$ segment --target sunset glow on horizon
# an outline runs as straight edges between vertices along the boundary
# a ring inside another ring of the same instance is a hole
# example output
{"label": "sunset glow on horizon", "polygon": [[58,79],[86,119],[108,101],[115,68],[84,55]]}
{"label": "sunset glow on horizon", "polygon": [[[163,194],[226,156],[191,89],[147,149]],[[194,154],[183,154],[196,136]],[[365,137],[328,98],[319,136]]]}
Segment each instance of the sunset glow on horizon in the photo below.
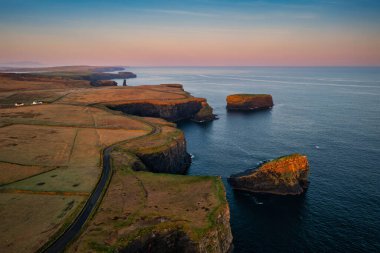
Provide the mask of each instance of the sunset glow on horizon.
{"label": "sunset glow on horizon", "polygon": [[351,1],[337,0],[333,1],[327,0],[301,1],[294,0],[250,1],[216,1],[210,0],[188,1],[53,1],[46,0],[38,1],[0,0],[0,64],[31,61],[47,65],[64,65],[71,64],[149,66],[318,66],[380,66],[380,2],[375,0]]}

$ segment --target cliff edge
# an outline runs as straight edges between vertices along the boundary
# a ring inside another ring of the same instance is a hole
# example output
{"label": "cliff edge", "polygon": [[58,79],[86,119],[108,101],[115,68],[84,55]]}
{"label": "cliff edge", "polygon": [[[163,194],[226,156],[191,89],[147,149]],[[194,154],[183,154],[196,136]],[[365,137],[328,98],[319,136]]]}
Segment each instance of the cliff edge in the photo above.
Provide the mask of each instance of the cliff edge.
{"label": "cliff edge", "polygon": [[193,119],[199,122],[209,121],[215,119],[212,109],[208,104],[206,99],[192,96],[184,90],[182,84],[161,84],[159,85],[147,85],[137,86],[115,87],[106,87],[95,89],[82,89],[74,90],[58,101],[58,103],[87,105],[100,104],[114,110],[121,111],[126,114],[128,114],[145,117],[155,117],[164,119],[173,122],[189,119]]}

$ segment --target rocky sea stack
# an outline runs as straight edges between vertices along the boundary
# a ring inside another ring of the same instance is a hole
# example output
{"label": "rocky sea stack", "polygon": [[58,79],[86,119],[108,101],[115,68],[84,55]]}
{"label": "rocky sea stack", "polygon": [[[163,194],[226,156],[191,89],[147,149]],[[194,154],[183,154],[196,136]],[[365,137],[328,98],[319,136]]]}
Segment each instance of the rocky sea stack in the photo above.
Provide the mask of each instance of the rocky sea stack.
{"label": "rocky sea stack", "polygon": [[307,189],[309,182],[308,183],[309,166],[308,161],[306,156],[299,154],[291,154],[293,155],[284,156],[265,163],[255,169],[251,169],[241,173],[231,175],[228,180],[234,189],[242,190],[259,193],[268,193],[282,195],[298,195],[303,193]]}
{"label": "rocky sea stack", "polygon": [[226,97],[227,104],[227,109],[230,110],[234,110],[251,111],[267,109],[273,107],[273,100],[271,95],[267,94],[233,94]]}
{"label": "rocky sea stack", "polygon": [[215,114],[213,114],[213,108],[207,103],[206,99],[200,98],[201,105],[201,109],[196,113],[192,119],[194,121],[199,123],[212,121],[215,119],[217,119]]}

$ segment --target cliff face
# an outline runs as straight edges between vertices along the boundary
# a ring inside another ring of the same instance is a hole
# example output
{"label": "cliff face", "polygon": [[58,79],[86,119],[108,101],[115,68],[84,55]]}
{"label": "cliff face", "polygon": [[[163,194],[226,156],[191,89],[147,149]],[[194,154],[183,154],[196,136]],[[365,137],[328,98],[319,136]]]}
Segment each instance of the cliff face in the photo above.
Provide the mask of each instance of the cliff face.
{"label": "cliff face", "polygon": [[306,156],[298,154],[292,154],[292,155],[281,157],[266,163],[253,170],[248,170],[242,173],[232,175],[228,180],[232,187],[236,189],[254,192],[278,194],[283,195],[297,195],[303,193],[308,187],[308,183],[309,164]]}
{"label": "cliff face", "polygon": [[125,247],[119,250],[119,252],[128,253],[144,252],[155,253],[164,253],[162,252],[171,253],[181,252],[188,253],[193,253],[198,252],[196,246],[190,239],[185,232],[184,232],[179,228],[175,229],[162,232],[158,232],[147,234],[132,242]]}
{"label": "cliff face", "polygon": [[103,86],[117,86],[117,82],[116,81],[108,80],[96,80],[98,81],[93,81],[90,83],[91,85],[96,87]]}
{"label": "cliff face", "polygon": [[135,154],[139,157],[146,167],[152,172],[166,173],[185,174],[190,166],[191,164],[191,159],[190,155],[186,152],[186,141],[182,133],[181,135],[176,138],[174,138],[163,148],[158,149],[154,151],[149,151],[147,152],[143,150]]}
{"label": "cliff face", "polygon": [[[156,133],[150,135],[132,142],[128,142],[123,144],[120,144],[119,149],[123,150],[126,156],[129,157],[132,152],[144,166],[134,167],[132,169],[148,171],[158,173],[185,174],[187,171],[191,163],[191,156],[187,153],[185,136],[182,131],[172,126],[162,125],[160,126],[156,126]],[[123,156],[123,152],[120,152],[119,156]]]}
{"label": "cliff face", "polygon": [[232,246],[232,242],[233,238],[230,226],[230,212],[228,204],[227,205],[227,201],[222,208],[217,212],[216,217],[215,223],[214,225],[200,241],[197,252],[206,252],[204,253],[213,252],[230,252]]}
{"label": "cliff face", "polygon": [[207,122],[216,119],[216,115],[214,114],[213,113],[213,108],[207,103],[206,99],[199,99],[199,100],[201,103],[201,109],[193,116],[192,120],[196,122]]}
{"label": "cliff face", "polygon": [[227,109],[230,110],[242,110],[247,111],[258,110],[267,109],[273,107],[273,100],[271,95],[265,94],[233,94],[226,97],[227,105]]}
{"label": "cliff face", "polygon": [[183,224],[178,224],[162,228],[156,227],[140,235],[125,246],[121,248],[119,252],[129,253],[140,252],[149,252],[153,253],[170,252],[176,252],[199,253],[203,252],[214,253],[225,253],[230,252],[232,243],[232,234],[230,224],[230,212],[224,191],[223,183],[221,181],[219,177],[216,181],[217,189],[221,203],[214,211],[210,211],[209,218],[212,226],[202,229],[201,234],[195,235]]}
{"label": "cliff face", "polygon": [[119,251],[125,253],[145,252],[156,253],[175,253],[179,252],[190,253],[225,253],[230,252],[233,239],[230,226],[230,215],[228,205],[224,205],[226,206],[217,213],[217,218],[213,227],[209,228],[207,232],[202,237],[200,240],[195,240],[189,237],[189,235],[180,227],[173,229],[168,229],[161,231],[158,230],[154,232],[146,234],[133,241]]}
{"label": "cliff face", "polygon": [[177,103],[170,103],[166,104],[140,101],[114,106],[107,106],[112,109],[121,111],[125,113],[139,116],[154,117],[158,117],[173,122],[179,121],[185,119],[189,119],[193,117],[202,107],[201,102],[194,99],[189,101],[181,101]]}

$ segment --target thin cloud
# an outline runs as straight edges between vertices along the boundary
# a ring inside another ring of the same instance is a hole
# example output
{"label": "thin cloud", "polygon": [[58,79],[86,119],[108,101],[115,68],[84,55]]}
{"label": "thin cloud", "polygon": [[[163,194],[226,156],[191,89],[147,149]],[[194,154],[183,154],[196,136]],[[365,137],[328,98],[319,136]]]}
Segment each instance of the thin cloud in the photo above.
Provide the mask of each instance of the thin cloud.
{"label": "thin cloud", "polygon": [[236,15],[231,15],[231,17],[235,19],[239,19],[247,21],[264,20],[273,20],[277,19],[286,20],[313,20],[318,18],[320,17],[316,14],[312,13],[285,13],[276,12],[272,13],[255,14],[249,15],[240,15],[242,14]]}
{"label": "thin cloud", "polygon": [[196,12],[181,10],[163,9],[144,9],[143,11],[158,13],[164,14],[179,15],[193,16],[204,17],[219,17],[219,14],[200,12]]}
{"label": "thin cloud", "polygon": [[271,20],[276,19],[299,20],[311,20],[319,18],[318,14],[307,12],[288,12],[290,11],[282,12],[278,11],[274,12],[259,13],[245,14],[233,12],[226,11],[209,13],[203,12],[199,12],[182,10],[164,9],[141,9],[140,11],[163,14],[176,15],[181,15],[198,17],[213,18],[223,18],[227,17],[236,20],[242,20],[246,21],[253,20]]}

